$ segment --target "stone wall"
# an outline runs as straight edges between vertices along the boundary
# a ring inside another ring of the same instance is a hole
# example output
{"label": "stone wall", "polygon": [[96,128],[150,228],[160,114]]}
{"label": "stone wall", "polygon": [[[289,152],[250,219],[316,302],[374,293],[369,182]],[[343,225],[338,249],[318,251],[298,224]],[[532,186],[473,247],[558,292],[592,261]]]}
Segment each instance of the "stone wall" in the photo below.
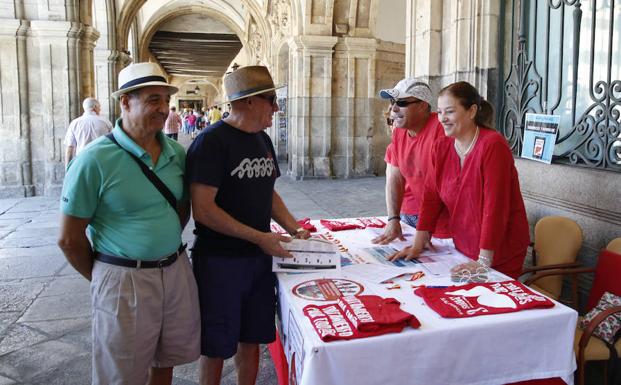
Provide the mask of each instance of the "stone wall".
{"label": "stone wall", "polygon": [[38,2],[15,1],[11,13],[5,13],[0,28],[0,66],[1,126],[3,140],[0,144],[2,163],[0,167],[0,197],[12,197],[38,195],[59,195],[64,175],[63,159],[64,149],[63,141],[66,129],[70,121],[81,114],[81,99],[93,91],[93,53],[94,41],[100,36],[93,28],[80,22],[79,1],[55,0],[44,3]]}

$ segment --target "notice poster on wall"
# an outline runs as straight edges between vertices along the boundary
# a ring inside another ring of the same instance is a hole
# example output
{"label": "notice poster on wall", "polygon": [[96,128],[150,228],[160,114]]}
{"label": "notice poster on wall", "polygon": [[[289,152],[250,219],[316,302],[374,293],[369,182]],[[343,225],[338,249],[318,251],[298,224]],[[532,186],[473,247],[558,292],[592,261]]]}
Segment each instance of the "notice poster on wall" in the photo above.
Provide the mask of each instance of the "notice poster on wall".
{"label": "notice poster on wall", "polygon": [[552,159],[561,116],[557,115],[531,114],[526,114],[522,153],[520,157],[550,164]]}

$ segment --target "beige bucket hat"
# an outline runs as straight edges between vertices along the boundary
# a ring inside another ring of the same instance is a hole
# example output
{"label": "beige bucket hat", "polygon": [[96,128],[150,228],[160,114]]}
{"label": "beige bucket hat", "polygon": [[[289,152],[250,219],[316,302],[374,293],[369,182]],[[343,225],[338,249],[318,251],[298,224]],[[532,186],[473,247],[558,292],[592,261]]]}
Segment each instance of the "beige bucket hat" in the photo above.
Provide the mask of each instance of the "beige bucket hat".
{"label": "beige bucket hat", "polygon": [[167,83],[165,75],[160,66],[155,63],[145,62],[140,63],[134,63],[122,69],[118,76],[119,89],[111,95],[117,100],[121,95],[136,89],[149,86],[161,86],[168,87],[171,95],[178,92],[178,88]]}
{"label": "beige bucket hat", "polygon": [[267,67],[263,66],[246,66],[240,68],[226,76],[223,81],[227,100],[223,103],[228,103],[237,100],[260,94],[269,91],[284,87],[284,85],[276,86],[275,85]]}

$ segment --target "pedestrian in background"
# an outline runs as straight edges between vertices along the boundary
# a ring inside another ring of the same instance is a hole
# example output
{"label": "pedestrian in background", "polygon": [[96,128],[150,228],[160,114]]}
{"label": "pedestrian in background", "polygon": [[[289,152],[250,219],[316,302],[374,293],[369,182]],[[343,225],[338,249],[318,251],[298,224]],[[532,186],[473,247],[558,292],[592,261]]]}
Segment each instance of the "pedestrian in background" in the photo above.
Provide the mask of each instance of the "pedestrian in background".
{"label": "pedestrian in background", "polygon": [[100,104],[96,98],[85,98],[82,104],[84,112],[81,116],[73,120],[68,127],[65,137],[66,152],[65,161],[65,169],[73,158],[83,150],[86,145],[95,139],[112,131],[112,124],[105,118],[100,116]]}
{"label": "pedestrian in background", "polygon": [[165,122],[163,131],[166,136],[174,140],[178,140],[178,133],[180,128],[182,124],[182,120],[176,112],[176,107],[171,105],[168,116]]}

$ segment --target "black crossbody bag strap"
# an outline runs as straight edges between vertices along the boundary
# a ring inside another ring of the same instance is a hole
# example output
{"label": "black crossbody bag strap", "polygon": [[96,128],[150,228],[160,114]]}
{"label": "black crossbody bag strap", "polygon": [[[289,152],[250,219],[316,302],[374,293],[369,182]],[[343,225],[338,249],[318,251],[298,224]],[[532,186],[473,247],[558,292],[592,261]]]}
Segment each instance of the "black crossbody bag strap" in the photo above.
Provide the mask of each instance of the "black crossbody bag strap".
{"label": "black crossbody bag strap", "polygon": [[109,139],[123,150],[127,152],[136,162],[140,167],[143,173],[149,180],[157,189],[175,211],[177,210],[177,201],[173,194],[170,190],[153,171],[148,168],[139,158],[125,149],[117,142],[112,133],[110,133],[105,136]]}

